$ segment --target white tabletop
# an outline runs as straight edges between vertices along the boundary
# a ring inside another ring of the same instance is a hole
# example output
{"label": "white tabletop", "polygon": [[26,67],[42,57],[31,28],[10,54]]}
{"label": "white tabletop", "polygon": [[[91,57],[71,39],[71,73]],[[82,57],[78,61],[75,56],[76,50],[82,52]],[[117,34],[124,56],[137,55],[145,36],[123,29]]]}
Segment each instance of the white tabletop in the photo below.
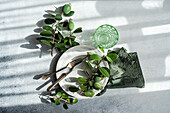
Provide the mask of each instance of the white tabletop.
{"label": "white tabletop", "polygon": [[35,40],[37,36],[35,32],[33,32],[38,30],[36,24],[39,20],[38,26],[43,18],[44,10],[53,10],[55,6],[59,6],[68,3],[61,0],[0,0],[0,108],[0,112],[31,112],[42,113],[53,112],[62,113],[66,112],[87,113],[145,113],[168,113],[170,110],[170,65],[170,11],[170,1],[166,0],[131,0],[127,1],[123,0],[119,1],[118,0],[108,1],[71,1],[72,5],[72,9],[76,12],[72,18],[75,23],[75,27],[83,27],[83,33],[77,35],[77,40],[81,44],[96,47],[93,38],[93,33],[97,27],[103,24],[109,24],[116,27],[120,35],[119,41],[117,46],[122,47],[122,46],[127,48],[129,52],[137,52],[146,83],[145,88],[140,89],[136,88],[116,89],[108,89],[106,93],[100,97],[89,100],[80,100],[77,104],[70,106],[67,111],[62,108],[62,106],[43,104],[38,97],[38,94],[45,90],[47,86],[44,87],[38,91],[34,90],[45,82],[42,80],[33,80],[34,75],[44,73],[49,71],[51,61],[50,52],[46,52],[49,48],[46,46],[41,47]]}

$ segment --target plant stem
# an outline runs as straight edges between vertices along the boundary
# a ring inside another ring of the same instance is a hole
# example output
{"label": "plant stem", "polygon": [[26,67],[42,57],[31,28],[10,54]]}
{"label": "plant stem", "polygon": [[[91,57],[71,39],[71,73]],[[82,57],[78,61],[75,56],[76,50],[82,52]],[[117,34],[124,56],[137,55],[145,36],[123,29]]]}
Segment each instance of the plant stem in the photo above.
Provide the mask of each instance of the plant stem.
{"label": "plant stem", "polygon": [[57,28],[58,26],[60,21],[58,21],[56,26],[54,30],[53,39],[51,50],[51,56],[53,56],[53,50],[55,37],[55,32],[56,34]]}
{"label": "plant stem", "polygon": [[58,99],[70,104],[73,104],[68,101],[62,98],[55,96],[53,96],[54,99]]}

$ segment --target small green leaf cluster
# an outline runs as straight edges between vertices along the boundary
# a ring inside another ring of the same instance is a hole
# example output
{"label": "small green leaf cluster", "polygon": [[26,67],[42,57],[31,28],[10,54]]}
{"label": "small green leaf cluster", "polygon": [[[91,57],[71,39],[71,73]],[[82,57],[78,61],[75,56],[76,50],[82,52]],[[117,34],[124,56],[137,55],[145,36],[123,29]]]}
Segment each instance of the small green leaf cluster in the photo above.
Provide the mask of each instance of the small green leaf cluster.
{"label": "small green leaf cluster", "polygon": [[57,49],[62,52],[66,51],[69,48],[80,44],[76,41],[75,42],[76,36],[74,34],[82,32],[82,28],[80,27],[74,29],[74,23],[72,19],[71,18],[64,20],[63,17],[71,17],[76,12],[72,11],[71,10],[71,4],[65,4],[65,5],[59,8],[55,7],[55,11],[48,13],[50,12],[47,12],[48,17],[44,20],[45,25],[42,27],[43,31],[39,34],[43,37],[39,38],[37,38],[37,40],[49,46],[51,46],[51,51],[53,51],[53,48]]}
{"label": "small green leaf cluster", "polygon": [[68,105],[66,104],[74,104],[78,102],[78,99],[76,98],[71,97],[64,92],[61,88],[57,88],[59,89],[56,89],[56,96],[55,100],[54,100],[56,105],[60,105],[62,100],[64,103],[63,102],[63,107],[66,109],[68,109]]}
{"label": "small green leaf cluster", "polygon": [[[100,63],[105,60],[106,61],[113,63],[118,57],[118,55],[114,53],[110,53],[105,56],[101,56],[97,54],[92,53],[88,53],[88,60],[87,58],[86,62],[91,70],[92,71],[91,76],[86,70],[85,72],[88,78],[87,79],[82,77],[77,78],[77,80],[80,84],[79,87],[81,91],[85,96],[89,97],[93,97],[95,93],[94,94],[94,90],[103,90],[103,87],[101,86],[101,82],[104,78],[105,77],[110,77],[110,69],[106,67],[102,67],[101,68]],[[103,52],[104,52],[104,49],[100,48]]]}

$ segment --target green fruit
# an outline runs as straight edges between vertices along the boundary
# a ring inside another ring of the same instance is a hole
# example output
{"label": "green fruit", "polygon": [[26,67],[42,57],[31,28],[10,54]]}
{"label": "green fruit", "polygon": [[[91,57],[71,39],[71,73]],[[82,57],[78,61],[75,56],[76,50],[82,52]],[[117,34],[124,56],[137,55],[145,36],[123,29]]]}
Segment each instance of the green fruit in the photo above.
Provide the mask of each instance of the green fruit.
{"label": "green fruit", "polygon": [[95,82],[100,82],[101,81],[101,77],[95,77]]}
{"label": "green fruit", "polygon": [[94,88],[98,90],[101,89],[101,85],[100,84],[96,82],[95,84],[94,82]]}
{"label": "green fruit", "polygon": [[69,4],[65,4],[63,8],[63,12],[66,14],[68,14],[71,10],[71,6]]}
{"label": "green fruit", "polygon": [[69,29],[72,30],[74,29],[74,23],[73,22],[69,22]]}

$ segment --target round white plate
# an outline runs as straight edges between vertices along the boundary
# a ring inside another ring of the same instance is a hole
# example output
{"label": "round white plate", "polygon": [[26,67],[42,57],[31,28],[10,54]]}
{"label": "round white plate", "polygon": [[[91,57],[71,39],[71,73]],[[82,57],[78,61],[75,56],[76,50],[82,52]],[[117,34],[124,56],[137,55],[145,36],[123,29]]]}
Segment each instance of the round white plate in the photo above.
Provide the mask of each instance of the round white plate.
{"label": "round white plate", "polygon": [[[74,92],[74,93],[69,91],[68,89],[70,86],[74,86],[78,87],[79,85],[79,84],[76,79],[79,77],[82,77],[87,78],[83,71],[84,70],[90,71],[89,67],[88,66],[85,62],[82,62],[74,67],[73,71],[66,76],[66,78],[65,78],[59,82],[59,84],[64,91],[70,95],[75,97],[78,98],[90,98],[83,95],[79,94],[79,92]],[[81,58],[85,57],[86,54],[87,56],[87,52],[92,52],[97,54],[101,56],[104,54],[100,51],[92,47],[83,45],[79,45],[71,48],[62,54],[62,55],[58,61],[56,70],[57,70],[65,66],[70,62],[78,58],[83,57]],[[108,79],[108,77],[105,77],[100,83],[103,88],[106,86]],[[62,71],[57,73],[56,75],[57,79],[63,73],[68,71],[70,69],[66,69]],[[103,62],[99,65],[101,66],[105,66],[108,67],[108,66],[107,62]],[[94,88],[95,95],[102,91],[100,90],[95,90]]]}

